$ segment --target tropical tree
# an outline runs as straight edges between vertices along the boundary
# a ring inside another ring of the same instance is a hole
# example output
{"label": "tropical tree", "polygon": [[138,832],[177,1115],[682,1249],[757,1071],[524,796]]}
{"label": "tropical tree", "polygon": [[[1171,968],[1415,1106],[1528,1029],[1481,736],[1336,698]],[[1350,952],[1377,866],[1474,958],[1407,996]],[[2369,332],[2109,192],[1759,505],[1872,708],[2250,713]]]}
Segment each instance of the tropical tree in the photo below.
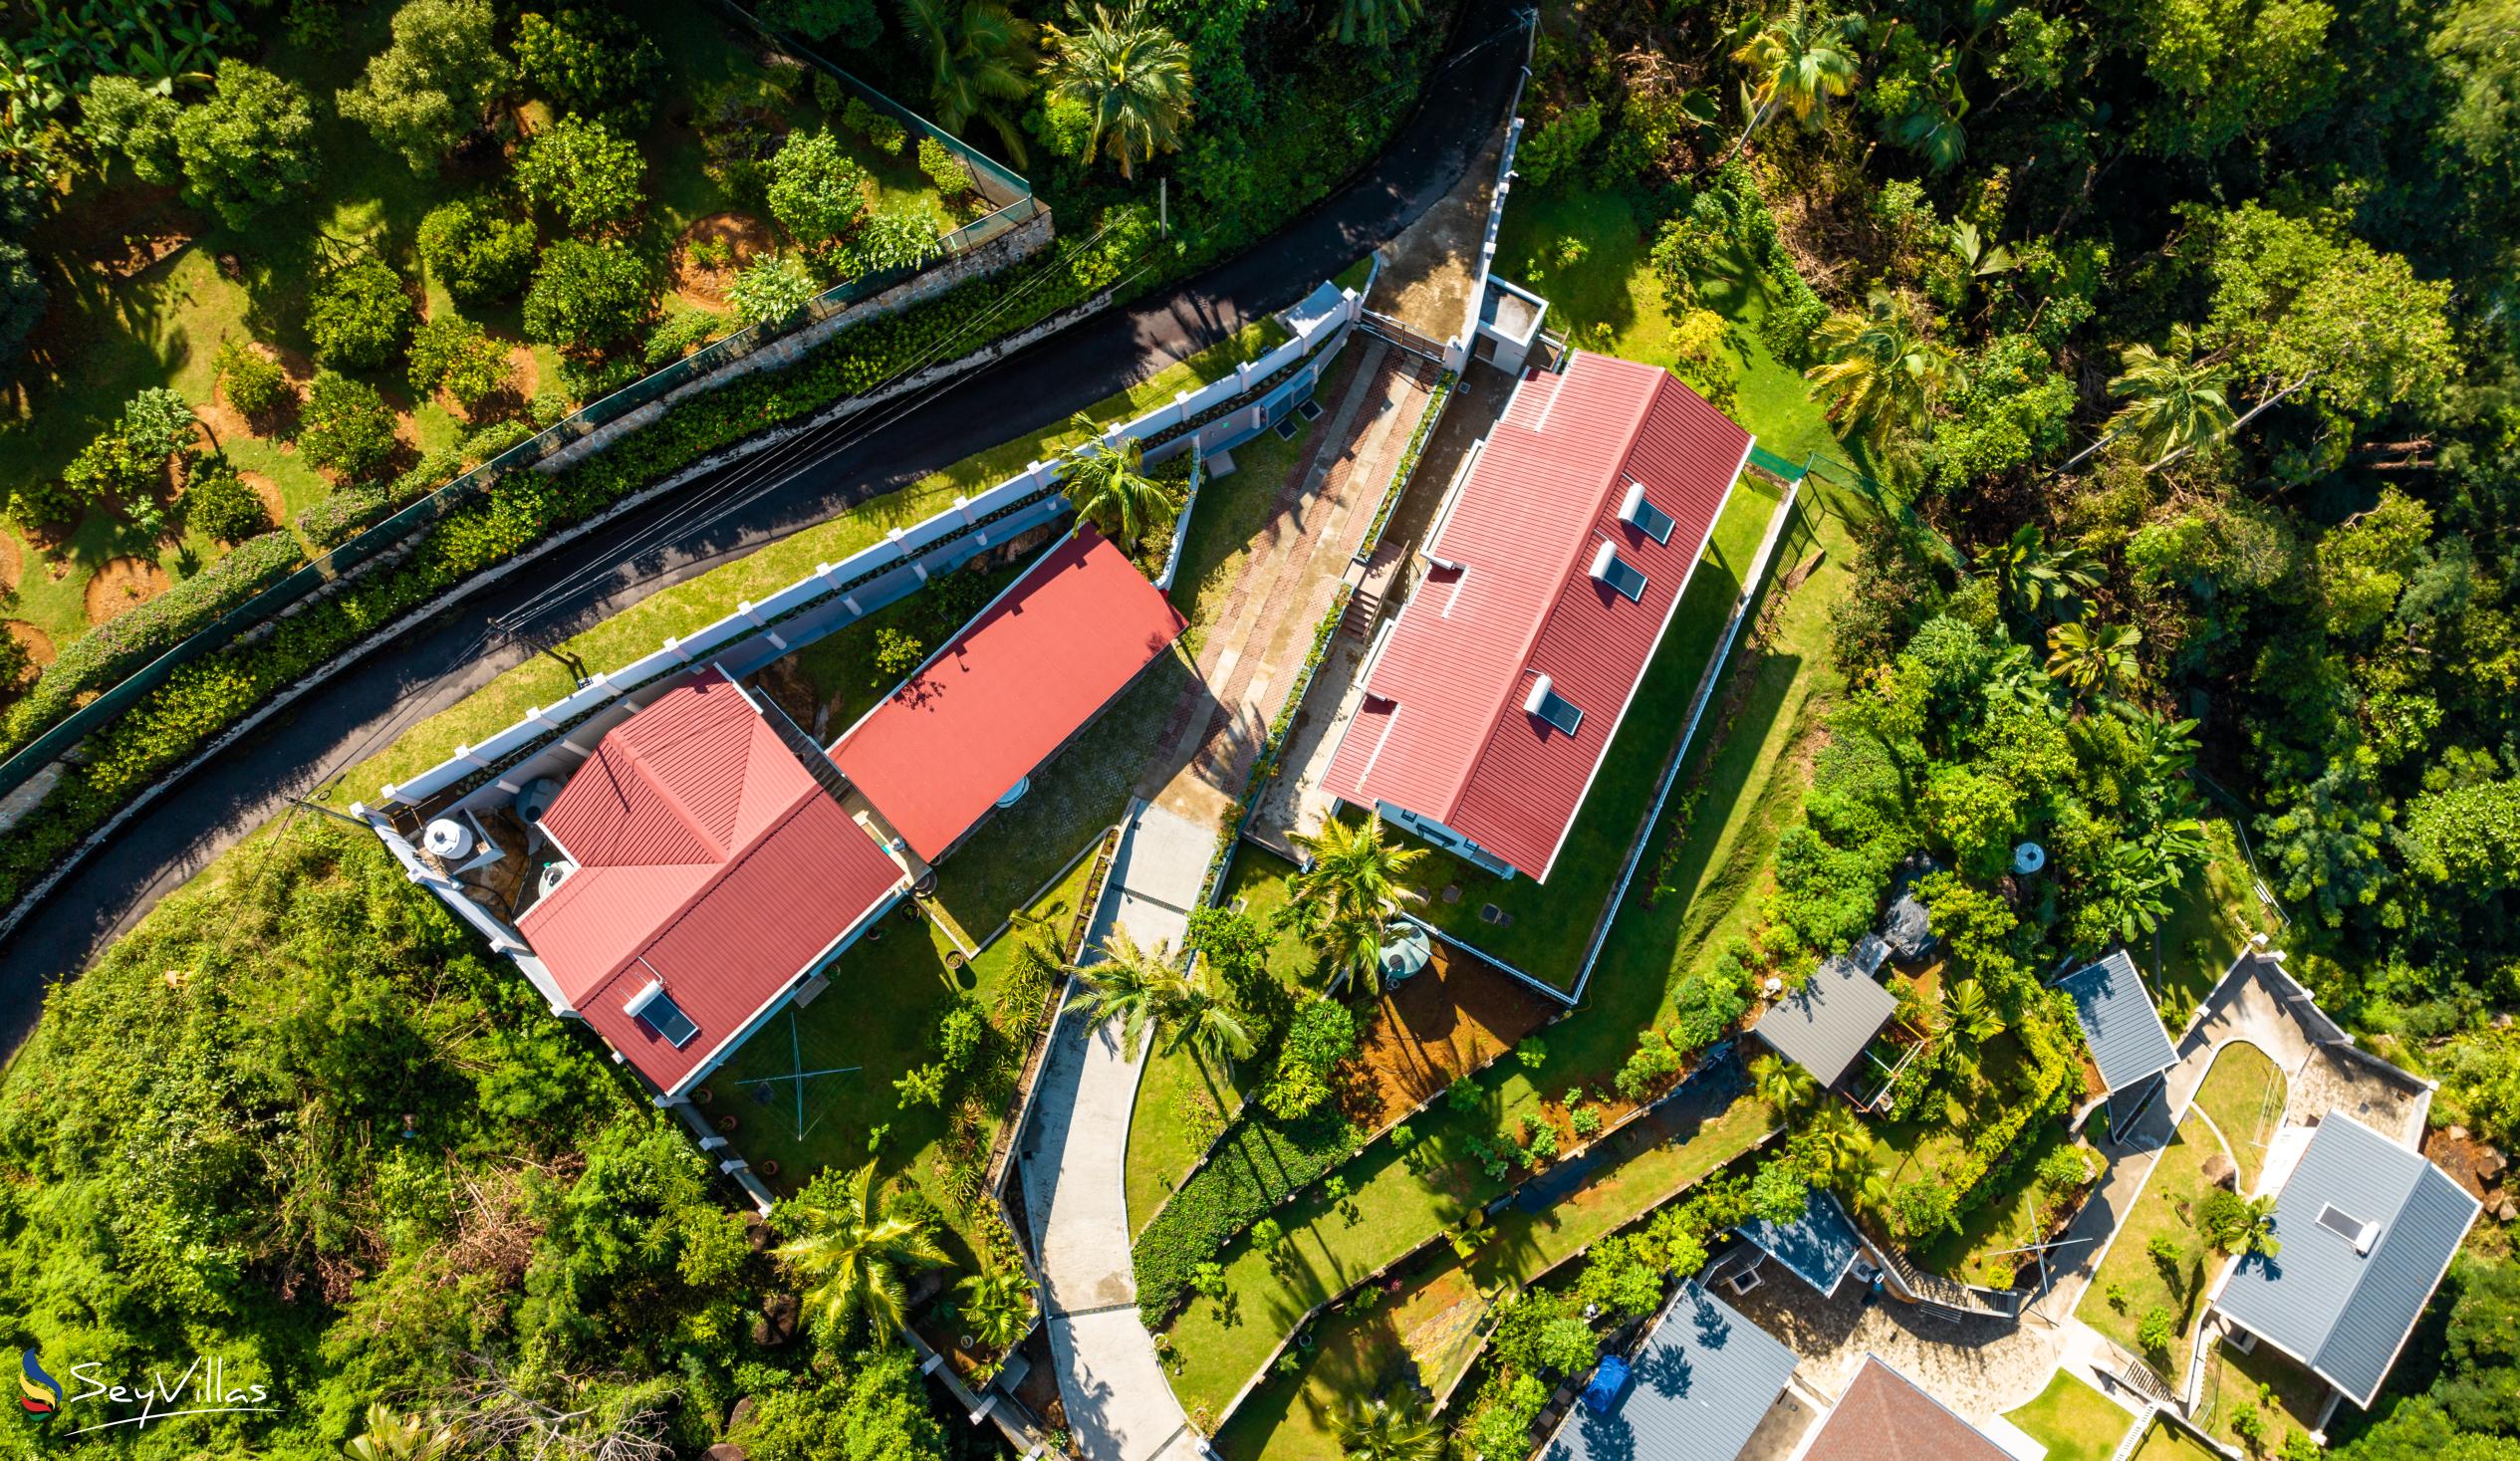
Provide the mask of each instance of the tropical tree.
{"label": "tropical tree", "polygon": [[2275,1199],[2270,1195],[2244,1199],[2226,1189],[2216,1188],[2201,1203],[2196,1221],[2206,1237],[2222,1253],[2274,1258],[2279,1255],[2282,1245],[2275,1235]]}
{"label": "tropical tree", "polygon": [[1973,977],[1956,980],[1944,989],[1941,1004],[1945,1029],[1974,1045],[1982,1045],[2004,1031],[2006,1023],[1979,981]]}
{"label": "tropical tree", "polygon": [[1834,1102],[1824,1105],[1806,1126],[1805,1139],[1815,1174],[1834,1184],[1862,1173],[1872,1162],[1876,1139],[1862,1121],[1845,1104]]}
{"label": "tropical tree", "polygon": [[1888,448],[1894,437],[1921,431],[1938,396],[1963,382],[1961,367],[1948,350],[1924,336],[1913,305],[1887,290],[1873,290],[1863,313],[1836,314],[1818,331],[1817,344],[1823,360],[1805,372],[1834,423],[1858,433],[1877,453]]}
{"label": "tropical tree", "polygon": [[1062,475],[1063,489],[1082,520],[1091,522],[1124,547],[1134,547],[1152,524],[1170,515],[1178,504],[1170,487],[1144,473],[1142,442],[1132,434],[1113,441],[1103,440],[1102,427],[1080,411],[1070,421],[1070,430],[1086,432],[1089,439],[1068,453]]}
{"label": "tropical tree", "polygon": [[2114,696],[2140,672],[2136,651],[2142,631],[2134,625],[2096,626],[2083,620],[2058,624],[2049,631],[2048,673],[2070,686],[2079,697]]}
{"label": "tropical tree", "polygon": [[1173,1028],[1172,1048],[1187,1045],[1202,1062],[1225,1062],[1250,1056],[1257,1044],[1243,1015],[1214,988],[1215,977],[1203,964],[1196,980],[1184,980],[1171,1010],[1165,1013]]}
{"label": "tropical tree", "polygon": [[1808,128],[1824,116],[1828,100],[1850,94],[1860,77],[1852,47],[1856,38],[1853,20],[1821,14],[1803,0],[1793,0],[1781,14],[1770,17],[1752,37],[1732,54],[1735,60],[1749,68],[1754,78],[1750,89],[1751,115],[1733,151],[1737,152],[1780,104]]}
{"label": "tropical tree", "polygon": [[2188,330],[2182,327],[2172,331],[2169,351],[2157,351],[2144,343],[2129,347],[2122,355],[2123,370],[2108,384],[2111,395],[2127,402],[2110,418],[2110,436],[2129,436],[2151,472],[2217,438],[2232,427],[2236,415],[2226,396],[2229,365],[2197,360]]}
{"label": "tropical tree", "polygon": [[995,130],[1018,166],[1027,160],[1023,131],[1017,119],[1022,101],[1029,97],[1037,61],[1036,28],[998,0],[900,0],[905,27],[928,51],[930,107],[939,124],[960,136],[974,120],[985,122]]}
{"label": "tropical tree", "polygon": [[1333,32],[1343,44],[1364,44],[1376,47],[1386,46],[1399,33],[1423,17],[1423,0],[1339,0]]}
{"label": "tropical tree", "polygon": [[1332,1423],[1346,1461],[1435,1461],[1443,1453],[1444,1433],[1428,1416],[1413,1394],[1404,1390],[1394,1398],[1351,1399]]}
{"label": "tropical tree", "polygon": [[1402,881],[1426,856],[1425,849],[1399,847],[1388,839],[1381,818],[1348,819],[1336,818],[1326,821],[1318,834],[1290,836],[1290,841],[1309,857],[1309,865],[1289,881],[1294,901],[1320,904],[1333,916],[1369,917],[1378,924],[1401,902],[1419,900],[1422,895]]}
{"label": "tropical tree", "polygon": [[2060,609],[2097,590],[2106,580],[2098,561],[2078,544],[2051,546],[2037,524],[2023,524],[2005,540],[1979,549],[1975,557],[1978,570],[1995,575],[2000,600],[2008,610],[2034,617],[2044,610]]}
{"label": "tropical tree", "polygon": [[1085,159],[1089,165],[1106,148],[1119,159],[1125,179],[1157,151],[1174,150],[1192,110],[1191,49],[1146,15],[1144,0],[1133,0],[1122,13],[1098,2],[1089,20],[1082,4],[1072,0],[1069,27],[1045,26],[1053,54],[1046,69],[1051,98],[1083,105],[1092,119]]}
{"label": "tropical tree", "polygon": [[1819,1095],[1816,1082],[1800,1065],[1771,1054],[1762,1056],[1752,1062],[1750,1068],[1757,1096],[1771,1105],[1789,1113],[1801,1110]]}
{"label": "tropical tree", "polygon": [[1124,1048],[1134,1060],[1143,1033],[1174,1015],[1182,1006],[1187,988],[1179,960],[1163,940],[1149,948],[1139,945],[1126,927],[1115,927],[1102,943],[1103,960],[1091,964],[1079,963],[1067,967],[1084,987],[1078,1001],[1098,1026],[1117,1020],[1122,1023]]}
{"label": "tropical tree", "polygon": [[414,1414],[397,1414],[381,1403],[372,1403],[367,1411],[365,1432],[344,1445],[344,1454],[352,1461],[443,1461],[454,1456],[466,1437],[460,1427]]}
{"label": "tropical tree", "polygon": [[863,1316],[880,1345],[904,1323],[906,1303],[901,1270],[940,1266],[949,1262],[923,1218],[892,1210],[876,1186],[876,1165],[872,1160],[850,1175],[826,1169],[780,1209],[783,1227],[796,1234],[774,1252],[805,1285],[804,1308],[810,1320],[836,1334]]}
{"label": "tropical tree", "polygon": [[1031,1278],[1019,1267],[1001,1266],[966,1275],[956,1285],[956,1304],[962,1330],[986,1350],[1003,1353],[1023,1339],[1034,1316],[1034,1293]]}

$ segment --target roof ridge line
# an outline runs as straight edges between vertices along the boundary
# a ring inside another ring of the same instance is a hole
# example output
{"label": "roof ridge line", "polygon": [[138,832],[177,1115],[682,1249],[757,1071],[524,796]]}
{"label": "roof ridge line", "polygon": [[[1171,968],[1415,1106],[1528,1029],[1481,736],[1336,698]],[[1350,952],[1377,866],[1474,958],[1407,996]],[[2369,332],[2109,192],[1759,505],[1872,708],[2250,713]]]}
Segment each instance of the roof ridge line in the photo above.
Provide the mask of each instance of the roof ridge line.
{"label": "roof ridge line", "polygon": [[[1536,644],[1551,620],[1566,590],[1566,579],[1581,559],[1591,536],[1591,526],[1611,488],[1619,481],[1639,440],[1643,426],[1670,376],[1662,368],[1624,361],[1643,366],[1657,377],[1648,385],[1627,429],[1626,436],[1606,482],[1599,491],[1570,552],[1555,573],[1544,609],[1528,626],[1516,655],[1516,667],[1486,718],[1487,731],[1469,760],[1468,773],[1454,791],[1442,816],[1447,823],[1456,816],[1495,744],[1498,727],[1513,699]],[[1572,365],[1568,372],[1561,372],[1560,392],[1571,378]],[[1576,359],[1618,360],[1578,353]],[[1536,425],[1529,432],[1535,438],[1545,435]]]}

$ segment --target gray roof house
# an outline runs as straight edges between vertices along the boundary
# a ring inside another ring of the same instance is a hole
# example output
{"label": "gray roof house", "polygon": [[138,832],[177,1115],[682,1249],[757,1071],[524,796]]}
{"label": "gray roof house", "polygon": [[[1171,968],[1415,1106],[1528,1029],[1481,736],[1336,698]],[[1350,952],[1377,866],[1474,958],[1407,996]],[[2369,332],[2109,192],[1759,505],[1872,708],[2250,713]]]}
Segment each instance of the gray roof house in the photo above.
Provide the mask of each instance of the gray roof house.
{"label": "gray roof house", "polygon": [[1766,1011],[1753,1029],[1776,1052],[1802,1066],[1822,1088],[1834,1088],[1861,1056],[1869,1042],[1895,1015],[1896,1001],[1892,994],[1848,957],[1841,955],[1824,960],[1802,987]]}
{"label": "gray roof house", "polygon": [[1831,1295],[1855,1265],[1862,1246],[1854,1225],[1834,1194],[1814,1189],[1801,1217],[1783,1225],[1752,1216],[1737,1225],[1738,1234],[1825,1297]]}
{"label": "gray roof house", "polygon": [[2106,1090],[2114,1095],[2175,1066],[2178,1056],[2131,957],[2121,949],[2057,981],[2057,986],[2071,996],[2085,1039]]}
{"label": "gray roof house", "polygon": [[1597,1412],[1582,1403],[1572,1407],[1541,1453],[1545,1461],[1640,1461],[1644,1458],[1685,1456],[1701,1461],[1734,1461],[1784,1389],[1799,1360],[1792,1350],[1690,1280],[1681,1285],[1632,1363],[1629,1380],[1606,1410]]}
{"label": "gray roof house", "polygon": [[2482,1205],[2430,1161],[2348,1115],[2332,1112],[2319,1125],[2276,1199],[2273,1228],[2282,1248],[2275,1258],[2246,1257],[2231,1269],[2212,1305],[2224,1318],[2307,1366],[2360,1406],[2368,1408]]}

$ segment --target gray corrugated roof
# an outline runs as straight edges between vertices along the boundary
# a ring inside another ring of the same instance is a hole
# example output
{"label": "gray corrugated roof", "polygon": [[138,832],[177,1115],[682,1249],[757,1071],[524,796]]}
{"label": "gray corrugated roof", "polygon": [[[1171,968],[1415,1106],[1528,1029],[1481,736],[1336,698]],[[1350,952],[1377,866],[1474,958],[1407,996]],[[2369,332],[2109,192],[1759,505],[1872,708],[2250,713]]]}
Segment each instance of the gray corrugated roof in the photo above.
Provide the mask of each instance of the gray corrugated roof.
{"label": "gray corrugated roof", "polygon": [[1683,1284],[1637,1357],[1627,1390],[1606,1415],[1575,1404],[1542,1453],[1546,1461],[1638,1461],[1642,1458],[1687,1456],[1702,1461],[1733,1461],[1777,1398],[1798,1363],[1793,1351],[1690,1280]]}
{"label": "gray corrugated roof", "polygon": [[2177,1064],[2176,1052],[2132,959],[2121,949],[2057,982],[2071,996],[2089,1048],[2107,1090],[2114,1094]]}
{"label": "gray corrugated roof", "polygon": [[1760,1018],[1754,1032],[1782,1055],[1802,1066],[1823,1088],[1834,1087],[1861,1055],[1866,1045],[1893,1015],[1897,1004],[1890,992],[1843,955],[1824,960],[1802,989],[1780,1001]]}
{"label": "gray corrugated roof", "polygon": [[[2276,1259],[2247,1258],[2233,1272],[2216,1305],[2230,1318],[2308,1364],[2361,1405],[2368,1406],[2481,1205],[2431,1162],[2347,1115],[2331,1114],[2319,1126],[2277,1199],[2274,1229],[2282,1247]],[[2381,1225],[2368,1253],[2359,1255],[2350,1239],[2319,1224],[2320,1212],[2331,1204],[2352,1219]]]}
{"label": "gray corrugated roof", "polygon": [[1753,1217],[1737,1225],[1739,1234],[1787,1268],[1824,1296],[1830,1294],[1851,1269],[1859,1253],[1859,1238],[1849,1218],[1832,1193],[1814,1190],[1801,1218],[1789,1224],[1777,1224]]}

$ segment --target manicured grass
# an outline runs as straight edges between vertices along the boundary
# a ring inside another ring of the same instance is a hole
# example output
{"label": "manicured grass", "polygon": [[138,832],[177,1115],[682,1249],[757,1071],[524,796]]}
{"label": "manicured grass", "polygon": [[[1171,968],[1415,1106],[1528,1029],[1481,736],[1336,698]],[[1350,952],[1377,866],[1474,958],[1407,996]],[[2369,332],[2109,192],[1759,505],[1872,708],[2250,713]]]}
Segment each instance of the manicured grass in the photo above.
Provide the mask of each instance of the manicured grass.
{"label": "manicured grass", "polygon": [[[732,611],[744,599],[758,601],[810,574],[818,563],[843,559],[883,539],[889,529],[912,525],[1059,449],[1069,438],[1064,421],[990,448],[695,578],[657,593],[568,641],[564,647],[592,669],[616,668],[651,652],[668,636],[684,636]],[[378,786],[406,779],[520,719],[530,707],[557,702],[575,688],[569,670],[550,657],[538,654],[504,673],[465,700],[423,721],[342,779],[329,795],[339,805],[374,797]],[[1232,371],[1236,365],[1265,353],[1285,332],[1271,320],[1249,327],[1234,339],[1173,365],[1092,408],[1097,420],[1119,420]],[[1010,897],[1030,886],[1019,879]]]}
{"label": "manicured grass", "polygon": [[[1745,478],[1727,504],[1633,703],[1629,708],[1545,884],[1526,875],[1500,878],[1412,837],[1404,840],[1427,851],[1414,881],[1427,896],[1409,911],[1456,938],[1561,988],[1572,989],[1606,902],[1617,884],[1697,687],[1778,502],[1763,483]],[[1480,914],[1491,904],[1512,922],[1489,923]],[[1446,902],[1442,890],[1457,884],[1459,897]]]}
{"label": "manicured grass", "polygon": [[2264,1052],[2251,1043],[2236,1041],[2221,1046],[2196,1094],[2195,1103],[2221,1132],[2239,1169],[2238,1192],[2253,1194],[2265,1165],[2266,1143],[2281,1124],[2287,1096],[2287,1079]]}
{"label": "manicured grass", "polygon": [[1440,1393],[1466,1370],[1484,1342],[1481,1322],[1495,1300],[1539,1279],[1602,1237],[1618,1230],[1750,1149],[1773,1126],[1774,1111],[1745,1095],[1705,1121],[1682,1143],[1662,1139],[1634,1142],[1553,1203],[1532,1208],[1510,1204],[1487,1225],[1485,1239],[1465,1263],[1446,1248],[1403,1277],[1399,1293],[1363,1307],[1354,1302],[1314,1324],[1314,1344],[1293,1377],[1277,1376],[1253,1392],[1217,1438],[1223,1455],[1314,1457],[1335,1461],[1341,1452],[1329,1422],[1344,1399],[1387,1385],[1413,1357],[1419,1381]]}
{"label": "manicured grass", "polygon": [[[2162,1150],[2132,1210],[2126,1216],[2076,1314],[2131,1352],[2143,1355],[2174,1382],[2184,1374],[2192,1343],[2194,1321],[2215,1256],[2193,1225],[2195,1206],[2207,1189],[2201,1164],[2222,1148],[2202,1123],[2192,1118],[2182,1121],[2174,1139]],[[2170,1312],[2176,1332],[2168,1354],[2146,1354],[2137,1336],[2142,1317],[2156,1307]],[[2165,1262],[2148,1251],[2155,1237],[2166,1239],[2171,1257]],[[2112,1302],[2113,1290],[2123,1295],[2123,1302]]]}
{"label": "manicured grass", "polygon": [[[2216,1438],[2254,1456],[2280,1455],[2288,1436],[2313,1432],[2326,1394],[2325,1382],[2263,1341],[2245,1354],[2223,1339],[2208,1358],[2195,1415],[2198,1424]],[[2253,1410],[2263,1426],[2257,1441],[2249,1441],[2240,1430],[2241,1416]]]}
{"label": "manicured grass", "polygon": [[[903,1178],[922,1188],[951,1223],[959,1211],[940,1170],[951,1112],[931,1105],[902,1104],[891,1083],[934,1056],[932,1030],[954,996],[967,995],[988,1011],[1026,934],[1011,930],[958,970],[946,963],[952,945],[933,921],[909,922],[895,913],[882,920],[881,941],[854,944],[827,970],[832,985],[809,1007],[776,1015],[709,1080],[711,1117],[732,1111],[740,1123],[731,1143],[758,1169],[766,1159],[779,1162],[774,1188],[785,1194],[825,1167],[853,1168],[867,1160],[872,1133],[885,1128],[877,1154],[882,1175]],[[1026,909],[1055,941],[1065,940],[1092,863],[1083,858]],[[743,1085],[789,1074],[852,1067],[857,1070],[803,1082],[801,1116],[797,1082]],[[1004,1114],[1004,1101],[992,1091],[981,1156]]]}
{"label": "manicured grass", "polygon": [[2139,1422],[2136,1416],[2068,1371],[2060,1369],[2039,1396],[2007,1414],[2003,1417],[2048,1447],[2046,1461],[2109,1461],[2129,1429]]}
{"label": "manicured grass", "polygon": [[[1411,1123],[1421,1140],[1405,1157],[1385,1140],[1340,1171],[1354,1190],[1346,1202],[1332,1203],[1317,1188],[1277,1214],[1288,1236],[1277,1249],[1264,1253],[1241,1240],[1224,1257],[1227,1298],[1222,1304],[1195,1298],[1167,1330],[1177,1366],[1172,1386],[1186,1407],[1213,1417],[1258,1370],[1305,1311],[1405,1253],[1490,1200],[1527,1174],[1491,1179],[1466,1152],[1467,1138],[1513,1126],[1521,1093],[1530,1084],[1517,1069],[1497,1084],[1497,1072],[1515,1066],[1505,1061],[1480,1078],[1493,1099],[1488,1108],[1458,1113],[1441,1102]],[[1537,1272],[1656,1205],[1668,1192],[1740,1154],[1770,1128],[1774,1114],[1761,1101],[1728,1092],[1679,1142],[1653,1141],[1595,1172],[1577,1194],[1526,1214],[1518,1206],[1499,1216],[1470,1269],[1484,1284]]]}
{"label": "manicured grass", "polygon": [[2156,1418],[2130,1461],[2227,1461],[2219,1453],[2182,1428]]}

